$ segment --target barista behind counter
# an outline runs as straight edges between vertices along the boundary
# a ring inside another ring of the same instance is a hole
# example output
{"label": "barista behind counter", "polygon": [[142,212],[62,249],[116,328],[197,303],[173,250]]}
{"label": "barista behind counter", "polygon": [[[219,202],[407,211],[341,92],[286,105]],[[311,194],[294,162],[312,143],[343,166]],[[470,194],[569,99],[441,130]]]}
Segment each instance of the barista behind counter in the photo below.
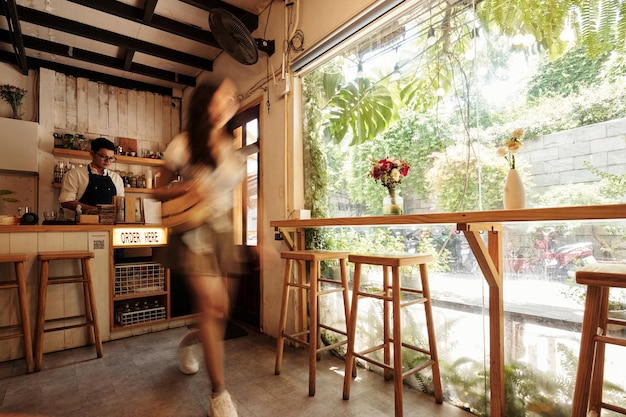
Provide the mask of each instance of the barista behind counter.
{"label": "barista behind counter", "polygon": [[97,204],[113,204],[114,196],[124,196],[124,184],[122,178],[115,172],[109,169],[110,165],[115,161],[115,144],[105,138],[98,138],[91,141],[91,163],[86,166],[74,168],[64,175],[61,191],[59,197],[61,207],[86,214],[98,210]]}

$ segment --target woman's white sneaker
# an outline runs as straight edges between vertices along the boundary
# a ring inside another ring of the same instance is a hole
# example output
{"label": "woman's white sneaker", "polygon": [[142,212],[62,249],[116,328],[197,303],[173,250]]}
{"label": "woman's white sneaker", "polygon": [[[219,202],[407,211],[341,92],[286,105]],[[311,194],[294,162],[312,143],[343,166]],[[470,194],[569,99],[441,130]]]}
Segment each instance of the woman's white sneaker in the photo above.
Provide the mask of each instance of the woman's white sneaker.
{"label": "woman's white sneaker", "polygon": [[197,373],[199,369],[199,365],[198,361],[195,356],[193,349],[193,345],[186,346],[179,346],[177,351],[179,360],[180,361],[179,368],[180,372],[186,375],[191,375]]}
{"label": "woman's white sneaker", "polygon": [[214,396],[210,400],[208,415],[210,417],[238,417],[238,414],[229,394],[227,391],[224,391]]}

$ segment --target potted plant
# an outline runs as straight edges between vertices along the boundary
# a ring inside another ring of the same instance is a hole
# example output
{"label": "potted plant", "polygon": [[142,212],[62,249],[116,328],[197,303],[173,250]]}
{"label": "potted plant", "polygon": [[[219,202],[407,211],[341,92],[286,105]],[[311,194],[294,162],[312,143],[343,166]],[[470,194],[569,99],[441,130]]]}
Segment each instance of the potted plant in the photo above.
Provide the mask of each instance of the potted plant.
{"label": "potted plant", "polygon": [[0,97],[11,106],[12,112],[12,117],[15,119],[21,119],[20,108],[22,104],[22,100],[27,91],[27,90],[8,84],[3,84],[5,85],[0,85]]}

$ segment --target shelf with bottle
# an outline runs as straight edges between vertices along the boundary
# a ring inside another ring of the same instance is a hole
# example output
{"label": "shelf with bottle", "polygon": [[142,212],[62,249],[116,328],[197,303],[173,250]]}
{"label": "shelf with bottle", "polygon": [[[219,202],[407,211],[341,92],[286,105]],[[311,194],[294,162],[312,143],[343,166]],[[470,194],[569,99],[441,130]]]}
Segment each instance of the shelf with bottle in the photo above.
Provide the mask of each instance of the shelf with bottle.
{"label": "shelf with bottle", "polygon": [[123,262],[114,264],[114,276],[112,305],[114,314],[112,324],[112,330],[124,328],[135,325],[140,325],[168,319],[169,283],[169,270],[159,263],[151,261],[140,261],[138,262]]}
{"label": "shelf with bottle", "polygon": [[[145,188],[141,188],[125,187],[125,194],[131,193],[140,194],[150,194],[154,191],[153,189]],[[52,182],[52,187],[56,189],[61,189],[62,185],[61,182],[54,182],[53,184]]]}
{"label": "shelf with bottle", "polygon": [[[137,157],[121,155],[116,155],[116,163],[123,163],[132,165],[151,166],[159,167],[163,165],[164,161],[160,159]],[[74,158],[78,159],[91,160],[91,156],[88,151],[60,148],[53,148],[53,155],[59,157]]]}

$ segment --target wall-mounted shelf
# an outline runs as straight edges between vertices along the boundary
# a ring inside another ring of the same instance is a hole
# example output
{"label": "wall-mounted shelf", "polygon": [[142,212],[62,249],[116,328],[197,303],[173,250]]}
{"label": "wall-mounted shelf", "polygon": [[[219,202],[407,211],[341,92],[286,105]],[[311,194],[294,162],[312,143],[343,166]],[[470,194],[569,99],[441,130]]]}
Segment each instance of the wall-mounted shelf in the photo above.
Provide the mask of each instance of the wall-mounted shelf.
{"label": "wall-mounted shelf", "polygon": [[[154,191],[153,189],[143,188],[137,188],[125,187],[124,190],[125,190],[125,194],[130,193],[146,194],[150,194]],[[52,187],[56,189],[60,189],[62,188],[62,184],[60,183],[52,183]]]}
{"label": "wall-mounted shelf", "polygon": [[[145,158],[116,155],[117,163],[123,163],[132,165],[151,166],[157,167],[163,165],[164,161],[160,159]],[[88,151],[84,151],[61,148],[53,148],[53,155],[59,157],[74,158],[87,160],[91,160],[91,156]]]}

